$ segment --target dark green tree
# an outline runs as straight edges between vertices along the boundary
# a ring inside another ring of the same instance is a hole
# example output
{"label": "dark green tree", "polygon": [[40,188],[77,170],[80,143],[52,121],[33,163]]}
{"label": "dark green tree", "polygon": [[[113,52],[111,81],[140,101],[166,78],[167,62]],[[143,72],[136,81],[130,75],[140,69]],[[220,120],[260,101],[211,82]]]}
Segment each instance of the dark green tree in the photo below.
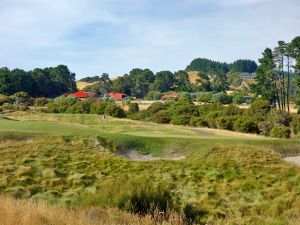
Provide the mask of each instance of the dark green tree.
{"label": "dark green tree", "polygon": [[215,71],[210,73],[213,78],[212,81],[212,90],[216,92],[224,92],[229,89],[229,83],[228,85],[227,75],[222,71]]}
{"label": "dark green tree", "polygon": [[256,71],[256,77],[255,75],[256,84],[252,86],[252,90],[257,94],[255,95],[261,95],[262,98],[269,101],[272,104],[276,104],[276,82],[274,70],[275,68],[274,58],[272,50],[268,48],[266,48],[263,53],[263,57],[259,60],[260,65],[258,67]]}
{"label": "dark green tree", "polygon": [[191,92],[192,90],[192,89],[188,74],[186,71],[182,70],[181,70],[174,73],[174,85],[175,91],[180,92]]}
{"label": "dark green tree", "polygon": [[154,82],[151,86],[150,89],[154,91],[167,92],[173,90],[174,86],[175,79],[173,73],[169,71],[163,71],[156,73]]}
{"label": "dark green tree", "polygon": [[199,89],[200,90],[205,92],[213,90],[212,89],[212,85],[209,77],[207,73],[200,72],[196,75],[198,75],[198,77],[196,81],[197,85],[198,85]]}

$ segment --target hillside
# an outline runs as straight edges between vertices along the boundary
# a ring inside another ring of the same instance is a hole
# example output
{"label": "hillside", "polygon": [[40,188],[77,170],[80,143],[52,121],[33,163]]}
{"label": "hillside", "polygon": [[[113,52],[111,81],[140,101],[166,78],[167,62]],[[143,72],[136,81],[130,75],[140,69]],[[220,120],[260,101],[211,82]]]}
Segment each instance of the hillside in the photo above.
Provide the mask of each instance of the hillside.
{"label": "hillside", "polygon": [[196,71],[189,71],[188,73],[187,71],[189,78],[189,79],[192,84],[196,84],[196,82],[198,78],[198,73],[200,72]]}
{"label": "hillside", "polygon": [[85,87],[90,86],[98,82],[91,82],[93,83],[78,81],[76,81],[76,85],[78,90],[83,90]]}

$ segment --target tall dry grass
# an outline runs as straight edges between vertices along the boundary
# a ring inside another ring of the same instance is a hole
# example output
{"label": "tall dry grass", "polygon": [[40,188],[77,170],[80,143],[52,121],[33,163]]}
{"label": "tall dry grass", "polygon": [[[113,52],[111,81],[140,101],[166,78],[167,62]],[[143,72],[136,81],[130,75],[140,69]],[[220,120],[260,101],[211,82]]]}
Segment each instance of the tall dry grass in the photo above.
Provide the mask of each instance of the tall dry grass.
{"label": "tall dry grass", "polygon": [[[158,213],[153,219],[149,216],[142,217],[121,211],[117,209],[95,207],[83,209],[77,209],[73,210],[53,205],[48,205],[44,203],[37,203],[30,200],[17,200],[13,198],[0,196],[0,224],[3,225],[122,225],[144,225],[161,224],[162,220]],[[182,224],[182,219],[176,215],[171,215],[168,222],[163,222],[163,224],[171,224],[177,225]]]}

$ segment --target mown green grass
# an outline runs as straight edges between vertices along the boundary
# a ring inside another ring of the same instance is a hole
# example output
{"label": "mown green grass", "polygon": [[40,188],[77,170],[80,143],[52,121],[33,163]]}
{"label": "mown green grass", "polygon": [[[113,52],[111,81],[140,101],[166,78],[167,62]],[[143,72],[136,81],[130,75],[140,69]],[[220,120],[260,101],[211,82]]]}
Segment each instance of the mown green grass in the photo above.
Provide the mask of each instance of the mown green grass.
{"label": "mown green grass", "polygon": [[[83,205],[87,206],[97,204],[116,207],[124,195],[135,190],[135,185],[128,185],[136,183],[150,182],[157,185],[162,183],[168,187],[177,204],[178,210],[182,210],[187,203],[191,204],[202,212],[201,217],[198,222],[204,223],[209,222],[221,224],[296,224],[300,219],[300,169],[286,163],[282,160],[282,155],[289,155],[299,153],[300,143],[298,139],[285,140],[249,137],[226,137],[210,135],[206,136],[177,127],[162,126],[145,123],[137,123],[126,120],[111,120],[106,125],[106,129],[96,128],[101,125],[101,121],[96,120],[96,115],[69,115],[25,114],[9,116],[20,121],[0,119],[0,193],[22,198],[29,198],[73,206]],[[174,154],[186,155],[186,159],[178,161],[163,160],[153,161],[130,161],[125,159],[113,152],[103,148],[103,139],[110,150],[120,150],[133,149],[158,156],[166,156]],[[83,122],[78,121],[81,117]]]}

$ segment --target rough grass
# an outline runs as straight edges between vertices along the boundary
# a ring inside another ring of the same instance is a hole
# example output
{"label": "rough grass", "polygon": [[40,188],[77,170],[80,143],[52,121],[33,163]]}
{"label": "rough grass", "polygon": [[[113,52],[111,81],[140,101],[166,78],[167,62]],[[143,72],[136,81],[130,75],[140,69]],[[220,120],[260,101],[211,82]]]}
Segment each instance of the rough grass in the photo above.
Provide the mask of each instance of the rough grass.
{"label": "rough grass", "polygon": [[[162,184],[167,186],[175,202],[174,209],[181,215],[189,204],[189,214],[195,214],[196,222],[212,224],[299,224],[300,206],[300,169],[283,161],[281,155],[292,155],[300,152],[300,143],[298,139],[285,140],[249,137],[236,137],[205,135],[179,127],[159,126],[141,122],[136,123],[126,120],[110,120],[106,125],[106,130],[97,128],[103,122],[95,119],[95,115],[46,115],[40,114],[22,114],[10,116],[10,120],[0,118],[0,194],[6,195],[75,208],[82,206],[88,207],[101,206],[118,207],[123,204],[123,199],[131,193],[139,192],[139,188],[149,183],[155,187]],[[155,161],[129,161],[115,154],[115,150],[121,151],[127,149],[134,149],[148,154],[163,155],[181,154],[186,155],[186,159],[178,161],[159,160]]]}
{"label": "rough grass", "polygon": [[278,154],[262,148],[217,147],[201,151],[194,151],[187,159],[179,161],[162,161],[140,162],[127,161],[102,148],[94,138],[48,136],[16,141],[10,139],[2,140],[0,146],[0,193],[20,198],[29,198],[40,201],[75,207],[79,205],[98,205],[114,207],[118,206],[118,199],[122,199],[122,187],[126,188],[126,193],[133,191],[137,188],[133,185],[125,185],[138,178],[140,183],[149,182],[156,184],[164,183],[168,185],[170,191],[177,203],[178,208],[182,209],[187,203],[192,203],[201,209],[204,213],[200,220],[201,222],[226,221],[237,222],[241,224],[289,224],[292,220],[299,221],[300,210],[300,200],[299,196],[300,184],[300,172],[298,168],[283,162]]}
{"label": "rough grass", "polygon": [[32,201],[18,200],[7,197],[0,197],[0,220],[2,225],[44,225],[46,224],[57,225],[115,225],[125,224],[132,225],[130,224],[144,225],[153,224],[153,220],[149,216],[141,218],[135,215],[126,213],[116,209],[107,209],[96,207],[85,209],[81,209],[72,210],[57,206],[53,206],[43,203],[36,203]]}

